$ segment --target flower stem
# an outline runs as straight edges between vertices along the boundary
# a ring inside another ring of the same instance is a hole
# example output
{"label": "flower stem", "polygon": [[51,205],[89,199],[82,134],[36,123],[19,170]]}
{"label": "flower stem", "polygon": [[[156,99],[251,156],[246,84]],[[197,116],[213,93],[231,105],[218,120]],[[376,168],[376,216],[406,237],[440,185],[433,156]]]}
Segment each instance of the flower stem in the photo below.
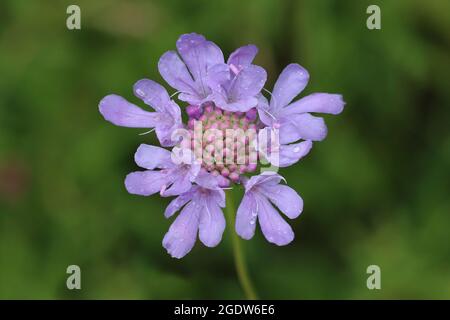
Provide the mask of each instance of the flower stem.
{"label": "flower stem", "polygon": [[245,261],[244,253],[241,245],[241,241],[236,233],[234,229],[236,212],[234,204],[232,191],[227,192],[226,203],[226,214],[228,222],[228,230],[230,230],[230,234],[232,242],[233,251],[235,266],[239,281],[247,299],[254,300],[258,299],[256,292],[250,279]]}

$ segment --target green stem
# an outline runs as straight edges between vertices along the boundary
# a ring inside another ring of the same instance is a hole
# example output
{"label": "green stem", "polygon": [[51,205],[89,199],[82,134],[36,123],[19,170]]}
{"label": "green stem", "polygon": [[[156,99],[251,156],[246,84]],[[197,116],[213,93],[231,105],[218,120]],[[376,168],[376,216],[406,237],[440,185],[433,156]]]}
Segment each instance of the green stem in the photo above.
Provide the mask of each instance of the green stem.
{"label": "green stem", "polygon": [[228,230],[230,230],[230,234],[232,242],[233,252],[235,262],[235,266],[239,281],[241,285],[247,299],[252,300],[257,300],[257,295],[250,278],[248,272],[245,261],[244,253],[242,249],[241,242],[238,236],[235,231],[234,224],[235,226],[235,218],[236,212],[233,199],[233,195],[231,191],[227,192],[226,201],[226,214],[228,222]]}

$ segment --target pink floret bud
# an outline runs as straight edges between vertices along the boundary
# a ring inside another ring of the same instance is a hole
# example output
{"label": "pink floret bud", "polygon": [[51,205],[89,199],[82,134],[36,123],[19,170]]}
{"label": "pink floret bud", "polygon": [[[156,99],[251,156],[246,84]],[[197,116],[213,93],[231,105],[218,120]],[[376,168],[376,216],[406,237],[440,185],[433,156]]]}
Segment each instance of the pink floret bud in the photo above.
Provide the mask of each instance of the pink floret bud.
{"label": "pink floret bud", "polygon": [[198,119],[202,114],[202,108],[199,106],[193,105],[189,105],[186,109],[186,111],[189,117],[192,118]]}
{"label": "pink floret bud", "polygon": [[249,121],[253,121],[256,120],[257,112],[256,108],[254,108],[250,109],[250,110],[246,112],[246,117]]}

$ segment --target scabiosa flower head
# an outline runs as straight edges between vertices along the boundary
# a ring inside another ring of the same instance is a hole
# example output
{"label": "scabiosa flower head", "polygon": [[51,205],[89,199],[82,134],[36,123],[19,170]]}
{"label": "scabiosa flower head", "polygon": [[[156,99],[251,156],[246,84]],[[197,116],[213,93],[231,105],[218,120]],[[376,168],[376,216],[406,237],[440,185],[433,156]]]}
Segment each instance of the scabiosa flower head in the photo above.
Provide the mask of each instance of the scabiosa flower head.
{"label": "scabiosa flower head", "polygon": [[[294,239],[293,230],[282,217],[279,211],[291,219],[298,217],[303,208],[303,201],[296,191],[280,182],[285,179],[276,172],[278,168],[293,165],[310,152],[313,142],[323,140],[327,132],[324,120],[310,114],[315,112],[339,114],[345,105],[340,95],[323,93],[312,94],[294,102],[294,98],[305,88],[309,78],[308,72],[298,64],[290,64],[283,71],[277,81],[268,101],[262,92],[267,76],[263,68],[252,63],[259,49],[252,45],[240,47],[231,54],[226,63],[222,52],[218,46],[201,35],[193,33],[182,35],[177,41],[175,50],[164,53],[158,63],[159,72],[167,83],[177,91],[171,96],[160,84],[148,79],[139,80],[134,86],[134,94],[154,111],[146,111],[112,93],[101,100],[99,108],[105,119],[120,126],[154,129],[162,147],[141,144],[134,155],[136,164],[146,170],[133,172],[126,176],[125,185],[129,193],[148,196],[159,192],[162,197],[177,196],[168,206],[165,212],[167,218],[181,211],[163,238],[163,245],[171,256],[178,258],[185,256],[193,247],[198,236],[201,242],[208,247],[219,245],[225,226],[225,220],[221,209],[225,206],[225,189],[243,185],[245,192],[236,215],[235,229],[238,235],[245,239],[252,239],[258,223],[267,240],[277,245],[286,245]],[[170,97],[177,95],[187,116],[187,122],[183,125],[180,106]]]}

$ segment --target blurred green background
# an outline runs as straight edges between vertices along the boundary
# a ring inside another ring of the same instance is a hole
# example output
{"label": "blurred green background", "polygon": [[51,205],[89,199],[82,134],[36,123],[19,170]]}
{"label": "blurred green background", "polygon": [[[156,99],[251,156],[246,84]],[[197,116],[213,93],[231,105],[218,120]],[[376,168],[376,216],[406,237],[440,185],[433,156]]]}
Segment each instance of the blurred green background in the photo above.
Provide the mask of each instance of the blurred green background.
{"label": "blurred green background", "polygon": [[[260,232],[244,245],[251,274],[260,296],[267,299],[352,298],[450,298],[450,137],[449,132],[450,80],[450,2],[444,0],[376,1],[303,0],[299,1],[240,0],[214,1],[75,1],[81,8],[82,30],[69,31],[66,27],[66,7],[74,1],[49,1],[1,0],[0,10],[0,298],[125,298],[160,299],[183,298],[244,298],[235,274],[228,229],[217,249],[206,248],[198,242],[193,251],[182,260],[172,259],[161,246],[161,241],[171,222],[163,217],[163,211],[169,200],[158,196],[142,197],[127,194],[123,184],[124,175],[137,168],[133,160],[134,151],[140,143],[157,143],[154,134],[140,136],[141,130],[116,127],[104,121],[98,111],[98,100],[110,93],[117,93],[142,106],[132,94],[133,82],[145,77],[161,81],[157,68],[158,56],[173,47],[180,33],[199,32],[218,44],[227,55],[239,46],[253,42],[261,49],[255,62],[267,69],[269,76],[266,88],[270,89],[283,67],[291,62],[298,62],[310,71],[311,81],[304,94],[318,91],[342,93],[347,103],[342,115],[327,117],[329,138],[317,144],[310,155],[297,165],[280,171],[304,199],[305,209],[300,218],[290,222],[296,233],[296,240],[287,247],[276,247],[266,242]],[[80,265],[82,272],[82,291],[66,289],[66,267],[72,264]],[[371,31],[366,28],[366,9],[369,4],[379,4],[382,15],[382,29]],[[366,267],[372,264],[380,265],[382,274],[382,289],[370,291],[366,286]]]}

